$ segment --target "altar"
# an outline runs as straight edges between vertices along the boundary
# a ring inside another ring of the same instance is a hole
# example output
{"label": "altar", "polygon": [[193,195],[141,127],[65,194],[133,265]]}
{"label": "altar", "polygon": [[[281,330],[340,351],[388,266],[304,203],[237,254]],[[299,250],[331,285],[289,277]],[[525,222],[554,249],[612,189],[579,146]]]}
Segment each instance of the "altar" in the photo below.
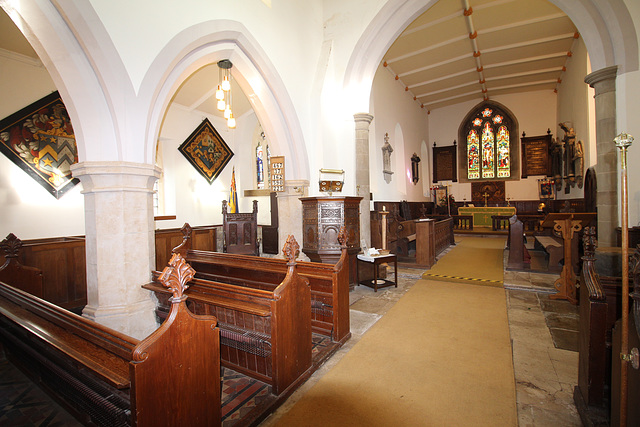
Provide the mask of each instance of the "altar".
{"label": "altar", "polygon": [[492,227],[492,216],[496,215],[512,217],[516,212],[516,207],[458,207],[458,215],[473,215],[473,227]]}

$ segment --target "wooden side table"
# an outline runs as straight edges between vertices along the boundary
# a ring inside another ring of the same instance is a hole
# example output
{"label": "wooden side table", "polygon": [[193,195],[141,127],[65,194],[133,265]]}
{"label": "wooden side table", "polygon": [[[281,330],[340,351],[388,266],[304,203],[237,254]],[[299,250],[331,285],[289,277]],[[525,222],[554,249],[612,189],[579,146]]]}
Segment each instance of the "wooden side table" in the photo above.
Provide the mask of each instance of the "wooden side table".
{"label": "wooden side table", "polygon": [[[375,293],[380,288],[394,286],[397,288],[397,255],[393,254],[373,256],[367,256],[363,254],[357,254],[356,271],[356,285],[364,285],[373,288]],[[367,280],[359,281],[359,265],[361,262],[372,263],[374,268],[374,276],[373,280]],[[378,278],[379,274],[379,265],[383,263],[389,263],[394,262],[394,270],[395,276],[393,281]]]}

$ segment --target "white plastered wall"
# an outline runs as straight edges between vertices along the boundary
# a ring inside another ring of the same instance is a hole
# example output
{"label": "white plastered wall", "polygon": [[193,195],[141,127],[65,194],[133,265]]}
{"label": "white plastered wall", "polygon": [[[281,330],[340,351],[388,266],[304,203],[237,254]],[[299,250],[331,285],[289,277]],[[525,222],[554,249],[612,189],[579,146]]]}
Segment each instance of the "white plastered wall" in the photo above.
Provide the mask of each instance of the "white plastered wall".
{"label": "white plastered wall", "polygon": [[[556,96],[551,90],[543,91],[528,92],[516,95],[505,95],[493,97],[491,99],[502,104],[514,114],[519,126],[519,135],[510,135],[518,141],[523,131],[528,136],[546,135],[548,129],[555,129]],[[464,118],[479,102],[467,102],[434,110],[429,113],[429,141],[437,146],[451,146],[454,140],[458,141],[458,130]],[[538,193],[537,180],[542,177],[533,176],[525,179],[506,181],[505,187],[506,197],[512,200],[537,200],[539,197]],[[446,181],[441,184],[450,186],[450,190],[457,201],[471,200],[471,183],[461,183]],[[458,176],[465,171],[458,171]]]}

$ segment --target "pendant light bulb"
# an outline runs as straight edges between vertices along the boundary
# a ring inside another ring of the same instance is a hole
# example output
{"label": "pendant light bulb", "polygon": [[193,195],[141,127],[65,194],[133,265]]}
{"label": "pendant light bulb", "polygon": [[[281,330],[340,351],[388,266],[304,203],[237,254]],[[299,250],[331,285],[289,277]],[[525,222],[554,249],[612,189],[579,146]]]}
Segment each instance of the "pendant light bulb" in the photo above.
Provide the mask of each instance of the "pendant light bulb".
{"label": "pendant light bulb", "polygon": [[221,84],[223,92],[224,91],[227,92],[230,90],[230,85],[229,76],[227,75],[226,74],[223,78],[222,85]]}
{"label": "pendant light bulb", "polygon": [[226,105],[226,107],[224,111],[224,118],[228,120],[231,115],[231,110],[229,105]]}
{"label": "pendant light bulb", "polygon": [[216,98],[218,101],[223,100],[224,100],[224,92],[221,87],[221,85],[218,85],[216,92]]}
{"label": "pendant light bulb", "polygon": [[217,109],[220,111],[224,111],[226,107],[226,103],[225,103],[224,99],[217,101]]}
{"label": "pendant light bulb", "polygon": [[229,117],[227,123],[229,128],[234,129],[236,126],[236,120],[233,115],[232,112]]}

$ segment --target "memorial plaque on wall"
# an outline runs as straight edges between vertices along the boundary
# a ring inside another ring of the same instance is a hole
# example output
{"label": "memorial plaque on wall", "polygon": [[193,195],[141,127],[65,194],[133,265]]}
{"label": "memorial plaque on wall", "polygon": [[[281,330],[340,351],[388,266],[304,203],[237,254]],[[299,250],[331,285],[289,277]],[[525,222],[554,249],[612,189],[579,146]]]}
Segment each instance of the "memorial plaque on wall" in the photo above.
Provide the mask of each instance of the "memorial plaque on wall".
{"label": "memorial plaque on wall", "polygon": [[434,141],[433,154],[433,182],[449,180],[457,183],[457,151],[456,140],[452,146],[440,147],[436,147]]}
{"label": "memorial plaque on wall", "polygon": [[532,175],[537,175],[552,176],[550,151],[552,144],[552,136],[549,130],[547,135],[536,136],[530,137],[526,137],[524,133],[521,139],[522,155],[522,179]]}
{"label": "memorial plaque on wall", "polygon": [[285,169],[284,156],[272,156],[270,166],[270,187],[271,191],[276,192],[280,192],[285,191]]}

